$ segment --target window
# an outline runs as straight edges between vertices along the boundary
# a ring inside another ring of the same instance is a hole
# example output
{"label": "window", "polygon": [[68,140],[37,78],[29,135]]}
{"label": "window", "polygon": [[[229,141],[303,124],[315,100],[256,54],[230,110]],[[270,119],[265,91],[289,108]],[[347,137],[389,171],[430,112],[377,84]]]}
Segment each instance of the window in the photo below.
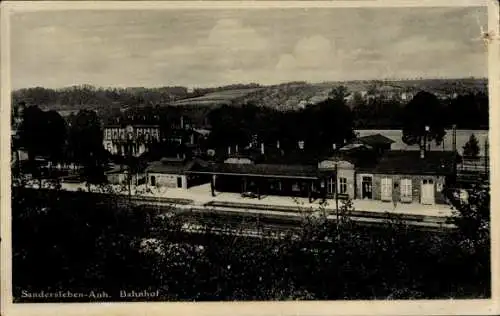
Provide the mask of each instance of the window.
{"label": "window", "polygon": [[401,201],[407,202],[411,202],[412,200],[412,183],[411,179],[402,179],[401,182]]}
{"label": "window", "polygon": [[155,176],[151,176],[150,179],[151,186],[156,186],[156,180]]}
{"label": "window", "polygon": [[382,178],[381,181],[381,200],[384,201],[392,201],[392,179],[390,178]]}
{"label": "window", "polygon": [[341,194],[345,194],[347,191],[347,178],[341,177],[339,179],[339,193]]}
{"label": "window", "polygon": [[437,186],[436,190],[439,192],[442,192],[443,190],[443,183],[439,182],[438,184],[437,182]]}
{"label": "window", "polygon": [[333,194],[335,190],[335,185],[334,180],[333,178],[329,178],[328,180],[327,189],[329,194]]}

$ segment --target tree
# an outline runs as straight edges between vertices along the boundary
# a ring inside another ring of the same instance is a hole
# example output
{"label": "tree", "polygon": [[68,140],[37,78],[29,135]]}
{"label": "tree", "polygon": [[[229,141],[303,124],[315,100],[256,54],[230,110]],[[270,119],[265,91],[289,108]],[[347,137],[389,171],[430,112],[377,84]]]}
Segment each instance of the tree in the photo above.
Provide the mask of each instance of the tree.
{"label": "tree", "polygon": [[469,251],[484,251],[485,249],[489,249],[490,239],[490,193],[488,188],[475,187],[474,189],[470,191],[467,201],[463,202],[456,202],[456,208],[455,215],[452,219],[452,221],[458,228],[459,239],[464,247]]}
{"label": "tree", "polygon": [[45,130],[46,137],[50,140],[47,144],[47,153],[49,158],[52,163],[56,163],[61,162],[64,158],[64,153],[63,151],[66,143],[67,137],[67,128],[65,120],[61,116],[60,114],[55,111],[49,111],[44,114],[47,121],[46,132]]}
{"label": "tree", "polygon": [[448,116],[451,124],[456,124],[458,128],[467,129],[475,129],[488,127],[489,119],[488,113],[489,109],[488,102],[488,96],[484,93],[468,93],[466,94],[461,94],[450,100],[450,104],[448,110]]}
{"label": "tree", "polygon": [[418,145],[425,150],[424,145],[434,140],[437,145],[441,144],[446,133],[445,128],[446,121],[443,117],[443,110],[439,100],[434,94],[420,90],[406,106],[403,111],[403,132],[402,141],[408,145]]}
{"label": "tree", "polygon": [[345,86],[341,85],[341,86],[336,87],[330,91],[329,95],[328,97],[333,100],[337,102],[345,102],[346,98],[350,96],[351,94]]}
{"label": "tree", "polygon": [[469,139],[467,143],[463,146],[463,155],[466,157],[476,158],[479,156],[480,150],[479,143],[475,135],[471,134]]}
{"label": "tree", "polygon": [[19,129],[19,145],[27,150],[28,156],[30,161],[33,162],[38,155],[43,155],[46,149],[46,145],[50,139],[45,139],[46,133],[47,122],[45,119],[44,112],[37,106],[30,106],[25,109],[21,125]]}
{"label": "tree", "polygon": [[328,99],[315,105],[308,107],[300,112],[300,130],[295,127],[303,136],[307,147],[311,148],[319,153],[323,153],[331,149],[333,144],[340,146],[354,137],[354,125],[353,114],[347,105],[345,99],[339,95],[344,95],[343,92],[336,96]]}
{"label": "tree", "polygon": [[69,141],[73,161],[79,164],[83,167],[83,176],[87,183],[90,191],[90,184],[95,183],[102,183],[104,180],[104,169],[107,161],[106,152],[102,144],[103,137],[99,119],[94,111],[83,110],[78,113],[70,124]]}

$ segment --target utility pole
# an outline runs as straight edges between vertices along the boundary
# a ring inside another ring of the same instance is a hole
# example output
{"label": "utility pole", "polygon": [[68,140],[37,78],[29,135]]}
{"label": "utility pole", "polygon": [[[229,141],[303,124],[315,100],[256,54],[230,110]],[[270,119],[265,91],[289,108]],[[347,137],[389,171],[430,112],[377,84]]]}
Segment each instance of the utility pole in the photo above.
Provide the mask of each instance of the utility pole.
{"label": "utility pole", "polygon": [[335,192],[336,210],[336,219],[337,231],[338,233],[339,221],[339,216],[338,197],[338,162],[336,162],[335,165]]}
{"label": "utility pole", "polygon": [[489,181],[489,146],[488,139],[486,136],[485,140],[484,149],[484,165],[486,177],[486,180]]}
{"label": "utility pole", "polygon": [[453,124],[452,129],[452,148],[455,153],[457,151],[456,144],[456,126],[457,125]]}

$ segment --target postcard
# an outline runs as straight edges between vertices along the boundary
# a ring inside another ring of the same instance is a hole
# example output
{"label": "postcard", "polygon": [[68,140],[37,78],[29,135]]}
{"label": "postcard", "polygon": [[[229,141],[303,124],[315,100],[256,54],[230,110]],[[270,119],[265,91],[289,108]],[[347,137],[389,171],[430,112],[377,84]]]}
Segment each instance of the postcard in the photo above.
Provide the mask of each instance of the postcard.
{"label": "postcard", "polygon": [[500,196],[496,163],[499,153],[499,1],[379,1],[241,1],[2,2],[1,187],[2,313],[6,315],[167,313],[197,315],[340,315],[499,314],[498,215],[491,211]]}

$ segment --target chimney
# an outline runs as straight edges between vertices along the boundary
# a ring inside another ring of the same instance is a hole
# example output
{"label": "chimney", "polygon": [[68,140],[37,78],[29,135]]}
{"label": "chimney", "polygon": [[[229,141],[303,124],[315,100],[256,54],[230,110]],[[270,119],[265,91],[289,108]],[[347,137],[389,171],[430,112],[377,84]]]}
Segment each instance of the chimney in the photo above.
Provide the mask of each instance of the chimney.
{"label": "chimney", "polygon": [[278,139],[276,145],[277,149],[280,149],[280,142]]}
{"label": "chimney", "polygon": [[425,158],[425,148],[421,148],[420,151],[420,158],[423,159]]}
{"label": "chimney", "polygon": [[302,149],[300,150],[304,149],[304,141],[298,141],[298,145],[299,149]]}
{"label": "chimney", "polygon": [[194,144],[194,134],[192,133],[190,137],[190,140],[191,144]]}
{"label": "chimney", "polygon": [[332,145],[333,150],[336,150],[336,145],[334,142]]}
{"label": "chimney", "polygon": [[238,153],[238,144],[236,144],[235,147],[235,152]]}
{"label": "chimney", "polygon": [[181,129],[184,129],[184,118],[185,117],[181,116],[180,121]]}
{"label": "chimney", "polygon": [[228,146],[228,155],[231,155],[231,146]]}
{"label": "chimney", "polygon": [[265,152],[264,143],[261,143],[261,154],[264,154]]}

